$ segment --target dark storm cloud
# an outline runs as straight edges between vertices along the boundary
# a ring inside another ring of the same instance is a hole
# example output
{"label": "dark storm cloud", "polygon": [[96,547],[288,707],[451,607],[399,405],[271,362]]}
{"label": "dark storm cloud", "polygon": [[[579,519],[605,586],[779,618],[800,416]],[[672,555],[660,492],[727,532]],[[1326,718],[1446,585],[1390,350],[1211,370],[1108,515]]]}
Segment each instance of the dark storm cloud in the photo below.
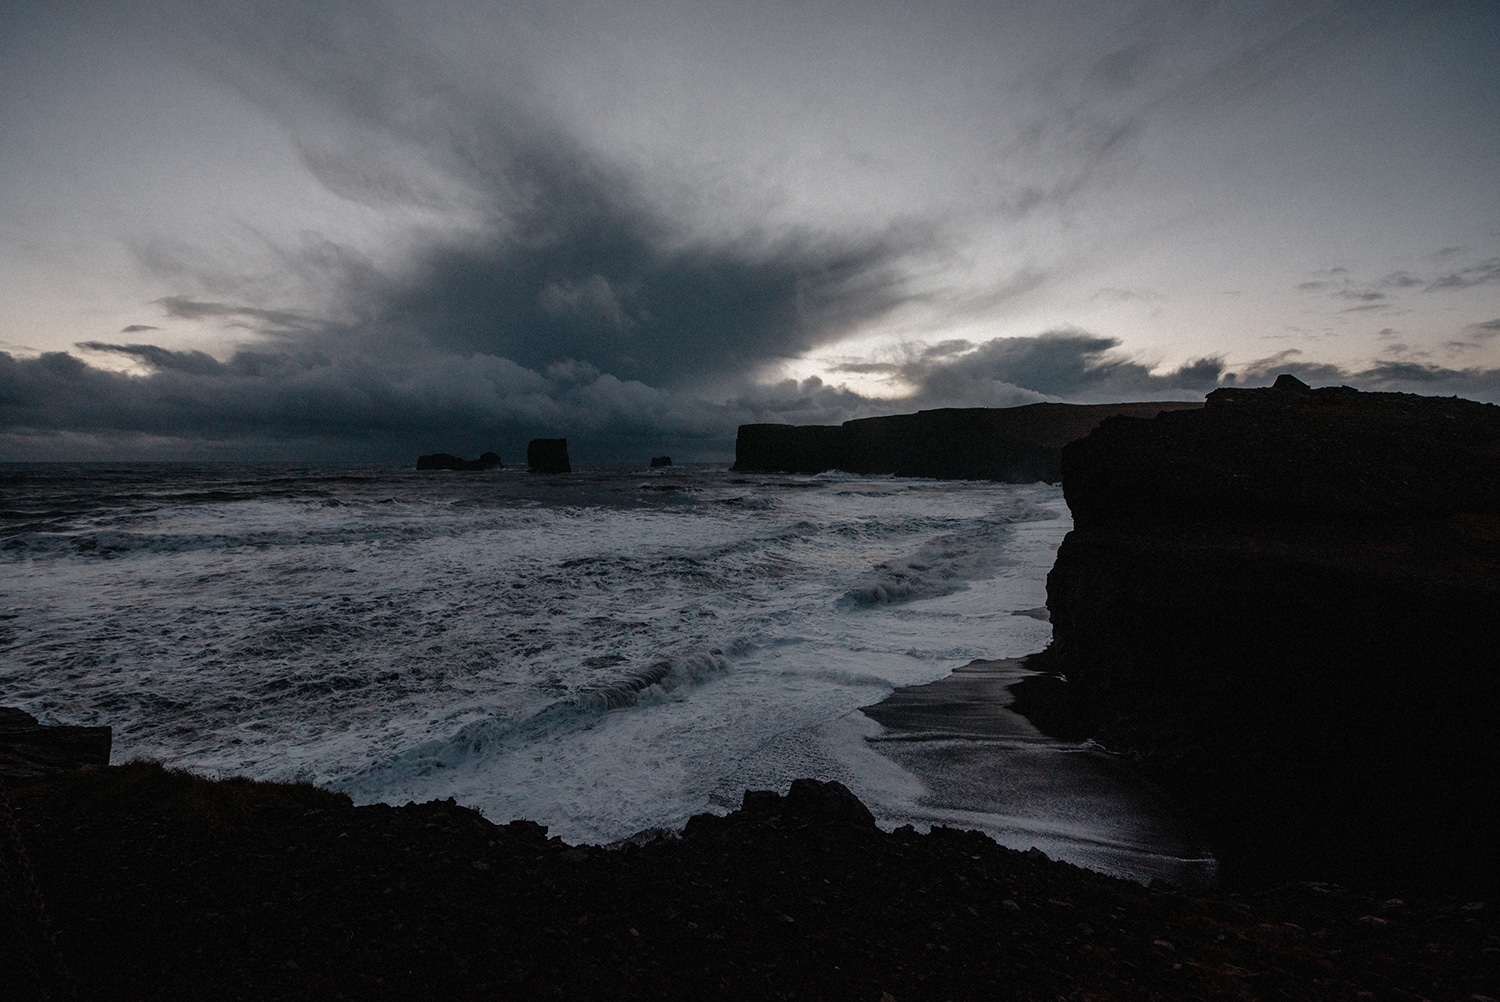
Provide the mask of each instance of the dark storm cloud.
{"label": "dark storm cloud", "polygon": [[[238,352],[225,361],[151,345],[87,342],[78,347],[128,356],[149,371],[142,376],[103,371],[61,351],[22,360],[0,352],[0,446],[13,458],[45,458],[61,436],[100,441],[96,458],[147,458],[154,441],[176,456],[351,459],[405,462],[425,451],[477,453],[492,448],[515,462],[530,436],[567,434],[579,462],[633,461],[665,450],[688,459],[723,460],[732,455],[735,429],[741,423],[833,424],[853,418],[942,406],[1010,406],[1050,399],[1096,402],[1137,399],[1195,399],[1219,385],[1266,385],[1286,371],[1313,385],[1354,385],[1363,389],[1462,394],[1483,400],[1500,399],[1500,369],[1450,367],[1396,356],[1359,370],[1306,362],[1297,350],[1266,357],[1229,374],[1219,359],[1207,357],[1163,372],[1120,354],[1120,341],[1071,329],[1035,336],[909,346],[904,357],[889,363],[851,363],[846,370],[900,380],[911,392],[901,399],[874,398],[815,378],[744,386],[726,401],[713,403],[692,392],[620,379],[584,361],[557,361],[538,371],[501,357],[427,352],[404,357],[337,357],[309,349]],[[1500,331],[1497,321],[1480,325],[1480,335]]]}
{"label": "dark storm cloud", "polygon": [[71,354],[55,352],[24,360],[0,353],[0,427],[11,455],[35,455],[28,442],[62,434],[111,438],[117,442],[105,454],[118,458],[131,437],[176,442],[179,452],[225,454],[251,458],[294,456],[402,461],[423,451],[471,452],[493,448],[516,457],[530,436],[565,434],[572,438],[579,461],[615,461],[672,447],[687,457],[722,460],[732,454],[735,427],[748,422],[827,423],[927,406],[1019,404],[1045,398],[1193,397],[1211,388],[1219,367],[1212,359],[1155,376],[1142,364],[1113,357],[1117,340],[1061,331],[1038,338],[999,339],[978,345],[956,340],[917,348],[893,372],[916,389],[906,400],[875,399],[814,378],[745,386],[727,402],[713,403],[693,393],[621,379],[582,360],[558,361],[539,371],[493,355],[426,352],[404,357],[335,357],[315,350],[242,350],[223,362],[197,351],[175,351],[153,345],[86,342],[79,349],[126,356],[148,370],[143,377],[93,368]]}
{"label": "dark storm cloud", "polygon": [[731,450],[735,421],[724,408],[597,372],[586,365],[558,365],[545,375],[492,356],[420,355],[401,361],[329,357],[317,352],[239,352],[223,363],[195,352],[175,352],[154,346],[90,344],[81,347],[127,355],[151,370],[142,377],[93,368],[71,354],[56,352],[22,360],[0,352],[0,435],[11,454],[32,454],[26,440],[44,441],[58,433],[128,440],[135,437],[174,441],[181,452],[216,450],[248,459],[285,456],[402,461],[424,451],[477,451],[498,447],[505,457],[518,456],[528,438],[548,433],[578,436],[582,461],[610,461],[633,442],[711,442],[699,449],[718,457]]}
{"label": "dark storm cloud", "polygon": [[[340,343],[501,356],[538,371],[557,360],[583,361],[618,378],[671,387],[746,375],[835,339],[904,301],[901,268],[934,248],[935,236],[921,227],[891,226],[878,233],[806,231],[709,236],[696,233],[646,190],[646,180],[587,147],[543,110],[514,96],[464,84],[388,14],[360,10],[359,17],[304,11],[248,19],[220,18],[199,25],[217,58],[209,67],[279,119],[319,183],[344,198],[384,210],[420,208],[459,212],[470,224],[411,249],[404,269],[379,281],[335,270],[339,314],[359,317],[358,324],[330,331]],[[171,315],[186,318],[228,316],[288,329],[307,328],[308,318],[279,311],[250,309],[178,296],[161,301]]]}
{"label": "dark storm cloud", "polygon": [[566,205],[533,219],[518,237],[479,247],[436,250],[426,255],[414,279],[377,307],[370,331],[417,334],[435,348],[462,353],[478,351],[505,356],[532,368],[560,359],[581,360],[623,378],[673,386],[691,385],[699,379],[749,376],[768,362],[792,358],[888,311],[902,299],[892,267],[900,249],[884,240],[843,241],[790,238],[771,248],[716,246],[673,247],[664,230],[633,208],[606,204],[592,206]]}
{"label": "dark storm cloud", "polygon": [[340,197],[381,210],[454,213],[463,223],[427,231],[383,274],[349,250],[327,244],[271,249],[285,269],[330,292],[323,315],[268,304],[229,270],[153,243],[137,247],[139,263],[178,285],[208,291],[160,297],[155,304],[174,320],[223,323],[258,336],[225,360],[144,343],[83,342],[79,349],[125,356],[146,370],[145,376],[100,371],[65,353],[0,360],[0,424],[15,442],[52,433],[154,437],[256,455],[296,454],[400,459],[420,451],[500,451],[509,458],[533,435],[569,435],[580,461],[621,459],[642,448],[718,458],[732,454],[734,427],[744,420],[846,418],[870,403],[859,395],[811,381],[755,386],[759,370],[841,336],[906,300],[899,267],[932,249],[934,237],[919,227],[893,226],[877,233],[800,230],[715,236],[694,232],[647,192],[641,178],[582,145],[541,111],[492,93],[466,90],[385,17],[259,12],[200,20],[203,65],[277,117],[317,180]]}
{"label": "dark storm cloud", "polygon": [[[709,177],[664,155],[643,156],[601,123],[613,109],[578,111],[550,101],[531,61],[571,51],[543,39],[540,55],[498,33],[476,42],[484,57],[466,66],[436,54],[436,31],[396,7],[335,3],[170,5],[160,39],[274,120],[312,180],[360,220],[339,238],[243,230],[206,253],[145,235],[131,245],[156,284],[149,293],[177,339],[192,328],[222,344],[223,327],[238,331],[240,349],[219,357],[147,343],[151,324],[131,324],[113,341],[83,341],[76,348],[130,361],[132,373],[104,372],[63,351],[26,359],[0,354],[0,449],[61,435],[148,439],[239,455],[407,460],[418,452],[498,450],[512,460],[532,435],[568,434],[581,463],[661,454],[727,459],[739,422],[825,423],[934,406],[1010,405],[1040,400],[1194,399],[1223,381],[1256,384],[1292,365],[1307,381],[1469,387],[1493,397],[1495,374],[1397,359],[1355,373],[1278,356],[1227,374],[1216,356],[1162,370],[1124,352],[1121,340],[1066,327],[1038,337],[920,342],[842,365],[842,375],[887,380],[910,395],[882,400],[814,378],[765,382],[782,362],[881,327],[903,305],[965,326],[1066,277],[1070,266],[1042,252],[989,268],[962,243],[966,216],[1019,229],[1107,184],[1169,118],[1293,78],[1338,34],[1370,19],[1365,13],[1280,5],[1228,28],[1227,50],[1198,60],[1184,41],[1218,15],[1185,19],[1196,27],[1176,38],[1179,8],[1154,8],[1117,26],[1077,10],[1081,59],[1020,60],[1033,81],[971,103],[984,111],[1015,100],[1014,116],[955,118],[1000,136],[992,145],[887,150],[876,141],[857,155],[950,159],[981,180],[952,201],[909,193],[877,211],[848,213],[813,200],[795,223],[715,213],[713,182],[752,183],[761,168]],[[1311,273],[1299,288],[1334,308],[1386,309],[1409,291],[1465,289],[1500,280],[1500,260],[1457,249],[1417,271],[1351,276],[1343,266]],[[703,103],[732,122],[766,116],[790,148],[820,145],[831,130],[829,115],[799,121],[755,87],[709,96]],[[856,97],[903,106],[849,127],[862,135],[947,114],[915,80],[932,65],[913,60],[913,86]],[[812,162],[821,178],[765,167],[771,185],[845,184],[843,151]],[[848,33],[844,12],[823,13],[802,55]],[[989,279],[958,288],[941,277],[952,262],[983,268]],[[767,60],[767,81],[798,62],[768,43],[750,55]],[[800,100],[848,98],[832,83],[794,92]],[[1111,286],[1095,296],[1106,303],[1149,299],[1147,294]],[[965,62],[939,30],[927,40],[943,61]],[[577,76],[602,80],[612,71],[580,63]],[[1489,322],[1463,331],[1477,341],[1497,333]],[[233,241],[256,245],[243,268]],[[972,63],[974,83],[987,86],[984,65]],[[673,21],[677,10],[640,15]]]}

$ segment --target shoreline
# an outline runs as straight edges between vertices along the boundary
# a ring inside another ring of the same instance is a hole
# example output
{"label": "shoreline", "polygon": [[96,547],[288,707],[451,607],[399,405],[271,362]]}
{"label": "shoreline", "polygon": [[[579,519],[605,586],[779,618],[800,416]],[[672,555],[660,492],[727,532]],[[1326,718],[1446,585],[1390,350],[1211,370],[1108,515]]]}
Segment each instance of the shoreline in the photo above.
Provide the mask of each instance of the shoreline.
{"label": "shoreline", "polygon": [[838,785],[799,780],[788,794],[751,793],[729,816],[698,815],[680,832],[613,851],[564,843],[528,820],[496,825],[452,801],[355,807],[348,798],[309,786],[198,778],[144,762],[5,782],[63,968],[49,969],[44,938],[6,937],[8,969],[39,972],[39,997],[55,997],[65,978],[85,998],[600,998],[836,998],[840,999],[1047,998],[1352,998],[1363,992],[1465,998],[1492,988],[1500,974],[1500,915],[1488,905],[1456,899],[1385,901],[1318,884],[1287,885],[1253,895],[1199,894],[1146,887],[997,845],[982,834],[951,829],[880,831],[852,795]]}
{"label": "shoreline", "polygon": [[1183,809],[1118,758],[1080,740],[1064,740],[1046,734],[1016,708],[1013,687],[1039,675],[1028,657],[974,661],[931,683],[899,688],[884,700],[861,710],[885,729],[881,735],[865,739],[877,751],[915,776],[925,789],[916,812],[904,820],[922,824],[948,824],[981,830],[1001,844],[1022,851],[1035,846],[1053,858],[1144,884],[1160,881],[1191,890],[1205,890],[1215,882],[1218,861]]}

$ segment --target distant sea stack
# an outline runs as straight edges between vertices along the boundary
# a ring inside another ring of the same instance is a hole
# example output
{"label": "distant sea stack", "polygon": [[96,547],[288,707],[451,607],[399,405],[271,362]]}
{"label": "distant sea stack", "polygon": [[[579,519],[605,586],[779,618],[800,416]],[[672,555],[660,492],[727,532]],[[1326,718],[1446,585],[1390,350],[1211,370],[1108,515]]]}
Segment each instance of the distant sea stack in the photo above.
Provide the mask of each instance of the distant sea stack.
{"label": "distant sea stack", "polygon": [[[1387,889],[1440,887],[1459,893],[1500,890],[1500,517],[1500,408],[1466,400],[1306,386],[1285,375],[1272,388],[1215,390],[1200,411],[1166,413],[1150,420],[1111,420],[1063,450],[1063,489],[1074,520],[1047,581],[1054,643],[1039,660],[1067,679],[1032,692],[1059,693],[1073,730],[1134,758],[1198,812],[1219,850],[1225,880],[1312,878]],[[1019,707],[1027,713],[1027,683],[1021,683]]]}
{"label": "distant sea stack", "polygon": [[527,448],[527,462],[531,473],[571,473],[571,467],[567,450],[567,438],[539,438],[529,441]]}
{"label": "distant sea stack", "polygon": [[1061,450],[1068,443],[1084,436],[1109,416],[1151,417],[1165,411],[1201,408],[1198,402],[1145,402],[1093,405],[1042,403],[1009,408],[953,408],[922,411],[912,414],[852,420],[837,426],[743,425],[737,430],[735,471],[817,473],[833,469],[853,473],[1014,482],[1057,481],[1061,475]]}
{"label": "distant sea stack", "polygon": [[465,460],[456,456],[443,453],[419,456],[417,462],[417,470],[446,470],[469,471],[487,470],[502,466],[501,456],[494,452],[486,452],[474,460]]}
{"label": "distant sea stack", "polygon": [[650,458],[650,468],[670,467],[673,465],[670,456],[658,456]]}

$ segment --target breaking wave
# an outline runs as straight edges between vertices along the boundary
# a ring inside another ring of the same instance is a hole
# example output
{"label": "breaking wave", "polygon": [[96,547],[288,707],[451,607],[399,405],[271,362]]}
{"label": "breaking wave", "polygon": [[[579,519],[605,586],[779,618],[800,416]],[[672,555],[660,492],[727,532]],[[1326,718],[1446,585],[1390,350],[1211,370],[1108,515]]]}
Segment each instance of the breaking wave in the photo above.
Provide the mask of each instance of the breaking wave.
{"label": "breaking wave", "polygon": [[1004,547],[1009,535],[1008,527],[994,522],[977,522],[964,532],[940,535],[924,543],[908,555],[879,563],[860,581],[845,592],[839,602],[845,606],[870,607],[905,603],[949,595],[966,588],[969,582],[990,576],[1002,560]]}

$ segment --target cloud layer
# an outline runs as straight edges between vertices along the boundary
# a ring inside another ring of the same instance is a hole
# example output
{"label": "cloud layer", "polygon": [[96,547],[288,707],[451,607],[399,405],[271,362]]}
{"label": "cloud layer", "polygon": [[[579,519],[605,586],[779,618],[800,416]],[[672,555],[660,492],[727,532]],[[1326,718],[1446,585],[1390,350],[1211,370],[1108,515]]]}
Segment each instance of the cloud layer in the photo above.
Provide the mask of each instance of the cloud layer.
{"label": "cloud layer", "polygon": [[735,427],[749,422],[835,423],[857,417],[942,406],[1012,406],[1043,400],[1195,399],[1219,385],[1266,385],[1280,372],[1292,372],[1313,385],[1352,384],[1365,389],[1460,394],[1494,401],[1500,370],[1391,361],[1353,372],[1283,353],[1228,373],[1219,359],[1206,359],[1161,373],[1119,354],[1119,342],[1076,330],[978,343],[952,342],[913,351],[908,360],[871,366],[910,387],[903,399],[873,398],[814,379],[742,385],[735,396],[721,400],[617,377],[582,361],[556,362],[539,371],[495,355],[422,352],[407,359],[331,356],[314,351],[240,351],[223,363],[201,352],[168,350],[149,344],[88,343],[79,348],[128,359],[148,371],[141,376],[94,368],[69,352],[24,359],[0,352],[0,447],[12,459],[233,458],[405,462],[424,451],[475,453],[494,448],[514,462],[531,436],[567,435],[580,462],[638,462],[664,451],[687,460],[722,461],[732,457]]}
{"label": "cloud layer", "polygon": [[[1386,253],[1356,266],[1351,255],[1296,245],[1346,222],[1321,194],[1358,192],[1364,217],[1398,209],[1361,170],[1429,148],[1396,129],[1368,129],[1390,156],[1348,157],[1339,137],[1365,132],[1317,118],[1419,93],[1423,128],[1448,114],[1424,65],[1360,90],[1379,53],[1458,52],[1490,16],[1472,2],[1438,7],[1249,4],[1235,11],[1157,0],[1105,12],[1082,2],[1023,8],[955,2],[918,16],[902,5],[799,4],[745,11],[710,3],[485,5],[443,0],[431,15],[381,3],[152,3],[105,26],[139,42],[141,72],[190,66],[192,84],[143,76],[164,112],[134,159],[162,157],[183,190],[162,192],[161,227],[123,227],[139,289],[132,314],[36,349],[0,353],[0,459],[194,456],[403,460],[426,451],[519,453],[531,435],[568,435],[580,461],[632,461],[663,450],[685,458],[728,459],[736,425],[754,420],[823,423],[926,407],[1198,397],[1221,384],[1252,385],[1289,370],[1310,381],[1500,398],[1494,234],[1426,256]],[[1228,325],[1219,290],[1273,287],[1281,312]],[[1458,146],[1471,169],[1490,148],[1469,129]],[[84,18],[64,32],[70,44],[102,30]],[[67,235],[72,244],[102,243],[103,224]],[[1490,186],[1444,204],[1493,203]],[[1300,262],[1267,271],[1267,246]],[[44,343],[9,330],[0,347]],[[100,156],[111,180],[131,167]],[[24,107],[0,95],[0,116]]]}

